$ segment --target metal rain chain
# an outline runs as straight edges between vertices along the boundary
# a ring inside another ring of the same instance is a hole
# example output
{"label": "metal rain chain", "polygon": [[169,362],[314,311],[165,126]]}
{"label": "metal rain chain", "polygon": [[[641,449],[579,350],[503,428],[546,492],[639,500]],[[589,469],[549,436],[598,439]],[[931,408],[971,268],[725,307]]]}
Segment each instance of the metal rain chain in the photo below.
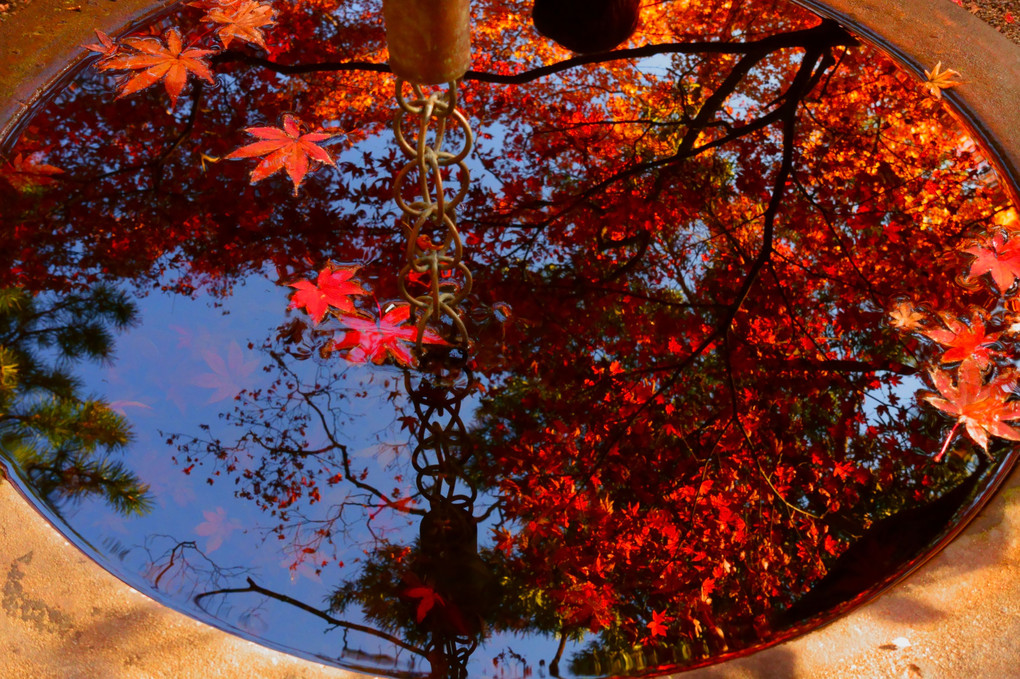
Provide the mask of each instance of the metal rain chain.
{"label": "metal rain chain", "polygon": [[[471,291],[472,277],[463,260],[463,243],[456,224],[455,209],[469,189],[470,176],[465,161],[473,146],[473,136],[466,118],[457,108],[457,81],[466,72],[470,62],[469,0],[386,0],[383,6],[392,71],[397,75],[394,132],[397,142],[408,161],[397,174],[393,190],[395,201],[403,214],[407,237],[406,261],[399,280],[402,295],[411,304],[417,319],[417,348],[420,354],[427,325],[433,323],[447,342],[467,348],[470,340],[458,307]],[[443,172],[455,168],[458,172],[459,188],[449,196],[443,180]],[[463,146],[455,153],[443,149],[450,132],[459,130]],[[446,83],[446,90],[426,93],[423,86]],[[411,131],[404,125],[408,116],[417,120],[417,130]],[[415,294],[408,285],[425,284],[426,292]],[[417,184],[412,201],[404,199],[409,194],[417,170]],[[409,84],[412,96],[404,96]]]}
{"label": "metal rain chain", "polygon": [[[434,677],[467,679],[467,661],[476,647],[495,579],[477,553],[477,520],[473,514],[476,492],[462,472],[471,455],[466,428],[460,416],[460,404],[473,390],[475,383],[469,368],[470,340],[460,306],[472,289],[472,276],[464,261],[463,242],[456,223],[456,208],[469,190],[470,175],[465,161],[473,146],[473,134],[465,117],[457,108],[457,82],[470,66],[470,0],[384,0],[383,9],[397,104],[393,126],[396,141],[408,161],[396,175],[393,192],[407,237],[405,263],[399,275],[400,292],[412,307],[416,321],[416,351],[420,360],[419,371],[405,371],[405,384],[418,421],[412,462],[417,474],[417,489],[430,505],[420,525],[420,553],[410,570],[445,603],[416,621],[431,633],[427,653]],[[447,352],[424,352],[430,326],[451,346]],[[459,185],[454,191],[444,185],[444,174],[452,178],[454,171]],[[453,138],[461,144],[456,152],[443,148]],[[443,614],[447,605],[455,613]]]}
{"label": "metal rain chain", "polygon": [[[457,85],[451,81],[446,91],[425,94],[421,85],[412,84],[413,98],[404,97],[404,81],[397,79],[396,94],[399,106],[394,122],[394,131],[398,144],[409,160],[396,175],[394,197],[404,217],[407,230],[406,262],[399,279],[400,291],[417,314],[417,348],[420,353],[426,326],[430,321],[437,325],[443,338],[453,344],[468,347],[469,337],[458,308],[472,288],[471,273],[463,261],[463,242],[456,225],[455,208],[468,191],[469,172],[464,161],[471,149],[472,134],[465,117],[456,109]],[[463,145],[458,153],[442,150],[451,123],[462,131]],[[459,170],[460,188],[449,196],[442,177],[443,169],[453,167]],[[403,123],[405,114],[417,115],[419,123],[415,144],[408,139]],[[415,169],[418,176],[417,198],[409,202],[403,199]],[[407,285],[423,282],[428,290],[416,295]],[[432,144],[428,143],[430,127],[432,131]]]}

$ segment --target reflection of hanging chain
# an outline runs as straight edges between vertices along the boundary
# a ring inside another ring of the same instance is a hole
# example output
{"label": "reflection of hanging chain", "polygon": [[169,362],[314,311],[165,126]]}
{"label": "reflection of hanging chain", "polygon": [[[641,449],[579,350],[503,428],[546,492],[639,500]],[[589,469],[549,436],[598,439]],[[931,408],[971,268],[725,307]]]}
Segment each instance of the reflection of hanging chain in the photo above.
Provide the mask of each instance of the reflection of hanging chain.
{"label": "reflection of hanging chain", "polygon": [[[404,97],[405,81],[397,79],[396,94],[399,107],[394,118],[394,131],[398,144],[409,160],[396,175],[394,197],[403,215],[408,237],[405,264],[400,274],[399,284],[402,295],[412,305],[417,317],[417,345],[420,352],[427,323],[431,322],[445,340],[456,345],[467,346],[468,334],[458,306],[470,292],[473,278],[463,260],[463,243],[456,225],[455,209],[468,191],[470,176],[465,160],[473,145],[473,136],[467,121],[457,107],[457,83],[450,83],[445,92],[439,91],[426,94],[420,85],[411,85],[413,98]],[[464,145],[456,154],[442,149],[448,133],[458,129]],[[444,171],[448,176],[453,168],[457,168],[459,188],[449,196],[444,185]],[[416,116],[418,123],[417,138],[409,140],[405,133],[404,118],[409,115]],[[419,293],[410,288],[422,283],[427,289]],[[410,176],[417,170],[417,188],[412,191],[414,181]],[[409,201],[405,198],[413,192],[415,198]]]}
{"label": "reflection of hanging chain", "polygon": [[[405,97],[406,82],[398,78],[396,85],[398,107],[393,124],[396,139],[408,161],[397,173],[393,196],[402,213],[407,239],[404,265],[399,276],[400,293],[411,305],[417,319],[416,342],[420,363],[417,371],[405,370],[405,384],[418,423],[414,432],[415,446],[411,457],[418,492],[430,503],[420,527],[421,554],[415,566],[417,574],[444,597],[445,605],[459,612],[460,622],[457,626],[433,612],[428,653],[434,676],[446,679],[467,679],[467,662],[477,645],[486,611],[485,596],[493,578],[478,554],[477,525],[473,512],[477,491],[465,477],[464,469],[472,454],[466,426],[461,417],[461,404],[476,386],[468,366],[470,341],[460,305],[472,289],[472,275],[463,260],[463,245],[454,210],[468,192],[470,177],[465,161],[473,146],[473,136],[465,117],[457,108],[457,83],[427,94],[419,84],[410,85],[412,97]],[[434,330],[452,346],[428,355],[422,351],[427,327]],[[463,145],[457,153],[444,150],[443,146],[450,135]],[[416,137],[405,134],[405,119],[416,119]],[[443,184],[455,175],[459,186],[452,192]]]}
{"label": "reflection of hanging chain", "polygon": [[487,601],[491,600],[495,579],[478,554],[477,523],[474,512],[477,490],[464,473],[472,452],[466,427],[461,416],[461,405],[477,384],[465,363],[468,355],[460,348],[425,356],[418,371],[405,370],[405,385],[418,421],[414,434],[415,445],[411,458],[416,474],[417,491],[429,502],[429,510],[421,520],[419,540],[421,551],[413,566],[414,572],[443,598],[441,609],[455,610],[456,616],[441,615],[430,620],[431,639],[427,648],[434,676],[438,679],[468,679],[467,662],[476,647],[485,617],[491,612]]}
{"label": "reflection of hanging chain", "polygon": [[411,459],[417,474],[417,489],[432,507],[440,505],[455,507],[470,514],[477,495],[476,489],[469,483],[464,482],[463,470],[472,453],[468,431],[461,417],[461,405],[465,398],[474,391],[476,385],[469,368],[454,356],[444,356],[421,366],[418,372],[405,371],[405,383],[418,423],[414,436],[416,444]]}

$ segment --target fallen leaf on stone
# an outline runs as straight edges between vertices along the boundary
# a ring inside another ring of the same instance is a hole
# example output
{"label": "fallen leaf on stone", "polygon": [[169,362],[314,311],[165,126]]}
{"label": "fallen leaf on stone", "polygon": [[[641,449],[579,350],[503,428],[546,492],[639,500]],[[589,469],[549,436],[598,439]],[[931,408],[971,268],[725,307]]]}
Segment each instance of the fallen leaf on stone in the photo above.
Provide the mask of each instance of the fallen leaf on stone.
{"label": "fallen leaf on stone", "polygon": [[927,79],[924,86],[935,99],[942,99],[942,90],[953,87],[963,82],[953,78],[959,78],[960,74],[956,71],[952,69],[941,70],[942,65],[940,60],[930,72],[926,70],[924,72]]}

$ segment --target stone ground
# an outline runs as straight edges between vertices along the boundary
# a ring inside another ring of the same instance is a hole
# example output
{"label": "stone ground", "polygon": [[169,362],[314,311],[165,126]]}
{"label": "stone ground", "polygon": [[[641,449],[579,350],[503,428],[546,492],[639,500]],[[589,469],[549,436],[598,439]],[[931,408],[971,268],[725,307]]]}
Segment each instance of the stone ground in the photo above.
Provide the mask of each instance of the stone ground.
{"label": "stone ground", "polygon": [[1001,32],[1008,38],[1014,42],[1020,44],[1020,3],[1016,0],[952,0]]}
{"label": "stone ground", "polygon": [[[0,483],[0,678],[25,679],[333,679],[352,675],[267,650],[163,608],[109,575],[72,547],[20,498],[9,484]],[[683,674],[684,679],[1020,679],[1020,470],[959,538],[922,568],[880,598],[823,629],[741,660]],[[1005,166],[1020,167],[1020,0],[829,0],[828,4],[873,31],[892,37],[902,51],[929,69],[938,60],[961,71],[969,84],[960,87],[960,96],[1001,140]],[[49,66],[62,49],[87,42],[92,25],[111,30],[152,3],[145,0],[0,0],[0,131],[37,85],[56,74]]]}
{"label": "stone ground", "polygon": [[[22,500],[8,483],[0,487],[0,677],[28,679],[339,679],[353,675],[270,651],[163,608],[114,578],[74,549]],[[682,679],[1008,679],[1020,677],[1020,474],[1018,470],[964,533],[925,566],[877,600],[826,627],[750,657],[683,674]]]}

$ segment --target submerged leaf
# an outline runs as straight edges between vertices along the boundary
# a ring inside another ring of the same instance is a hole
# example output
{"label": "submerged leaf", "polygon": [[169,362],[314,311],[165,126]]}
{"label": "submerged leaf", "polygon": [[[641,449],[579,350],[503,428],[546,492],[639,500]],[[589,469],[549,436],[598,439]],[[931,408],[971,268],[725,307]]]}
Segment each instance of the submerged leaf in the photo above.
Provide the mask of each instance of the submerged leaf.
{"label": "submerged leaf", "polygon": [[[333,344],[335,350],[348,350],[346,357],[350,362],[360,363],[371,362],[380,365],[390,357],[400,366],[413,366],[416,361],[409,348],[417,341],[417,327],[408,323],[410,316],[410,305],[404,304],[395,306],[377,320],[371,320],[354,317],[346,317],[342,320],[350,329],[342,338]],[[421,340],[424,344],[447,345],[448,343],[432,330],[425,329]]]}
{"label": "submerged leaf", "polygon": [[266,48],[261,28],[275,24],[274,10],[269,4],[261,4],[252,0],[243,0],[242,2],[222,5],[215,5],[210,8],[203,20],[224,25],[216,31],[224,47],[229,47],[231,40],[235,38]]}

